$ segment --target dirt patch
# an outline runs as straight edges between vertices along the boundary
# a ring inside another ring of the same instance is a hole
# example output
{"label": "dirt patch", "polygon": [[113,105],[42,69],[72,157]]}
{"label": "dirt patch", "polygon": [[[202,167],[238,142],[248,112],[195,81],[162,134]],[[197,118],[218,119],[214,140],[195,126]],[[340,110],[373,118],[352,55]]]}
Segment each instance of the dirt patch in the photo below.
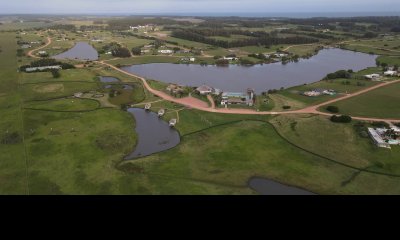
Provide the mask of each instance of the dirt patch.
{"label": "dirt patch", "polygon": [[55,84],[51,84],[36,86],[32,89],[36,92],[41,93],[49,93],[60,92],[64,92],[64,85],[59,83]]}

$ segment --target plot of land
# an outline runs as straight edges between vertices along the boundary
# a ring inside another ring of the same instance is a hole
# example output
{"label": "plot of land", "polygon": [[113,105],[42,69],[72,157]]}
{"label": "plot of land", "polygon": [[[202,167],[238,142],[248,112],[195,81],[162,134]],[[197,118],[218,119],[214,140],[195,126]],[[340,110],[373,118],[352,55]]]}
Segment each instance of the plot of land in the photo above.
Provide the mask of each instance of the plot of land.
{"label": "plot of land", "polygon": [[339,107],[340,113],[347,114],[354,116],[370,117],[383,118],[400,118],[400,84],[396,82],[396,84],[385,87],[380,88],[364,94],[342,101],[336,103],[335,105]]}

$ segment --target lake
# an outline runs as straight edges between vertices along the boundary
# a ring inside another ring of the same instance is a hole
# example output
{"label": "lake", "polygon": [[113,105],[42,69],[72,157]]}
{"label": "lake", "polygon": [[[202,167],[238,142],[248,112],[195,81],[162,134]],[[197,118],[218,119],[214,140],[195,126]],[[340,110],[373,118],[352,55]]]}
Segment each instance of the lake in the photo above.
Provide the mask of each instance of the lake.
{"label": "lake", "polygon": [[74,47],[65,52],[55,56],[52,58],[59,59],[71,59],[76,60],[74,59],[81,60],[98,60],[98,53],[96,49],[94,48],[89,44],[85,42],[78,42]]}
{"label": "lake", "polygon": [[229,65],[229,67],[207,66],[179,64],[171,64],[167,63],[135,65],[124,67],[122,69],[149,79],[157,80],[168,83],[174,83],[189,86],[199,86],[203,84],[226,91],[242,92],[249,88],[253,88],[258,94],[269,89],[279,89],[282,87],[286,88],[311,83],[316,82],[322,79],[329,73],[342,69],[358,71],[370,67],[376,66],[376,55],[372,55],[334,48],[322,49],[318,54],[308,59],[301,59],[298,63],[292,62],[285,65],[278,63],[250,66]]}
{"label": "lake", "polygon": [[267,179],[256,177],[252,178],[251,178],[248,184],[250,188],[251,188],[257,192],[262,195],[316,195],[316,194],[299,188],[293,187],[279,183],[278,182]]}
{"label": "lake", "polygon": [[150,155],[159,152],[170,149],[176,146],[180,143],[180,136],[177,130],[170,128],[167,122],[159,118],[157,114],[153,112],[148,112],[143,109],[135,108],[131,108],[127,111],[132,114],[136,121],[136,130],[138,137],[138,142],[136,147],[134,151],[125,158],[125,160],[130,160]]}

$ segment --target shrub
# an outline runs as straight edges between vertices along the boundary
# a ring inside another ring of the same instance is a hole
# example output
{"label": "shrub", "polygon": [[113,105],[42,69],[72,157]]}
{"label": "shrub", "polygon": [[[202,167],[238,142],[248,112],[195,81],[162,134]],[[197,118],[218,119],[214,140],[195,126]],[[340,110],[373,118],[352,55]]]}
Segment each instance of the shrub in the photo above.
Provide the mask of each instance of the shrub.
{"label": "shrub", "polygon": [[329,119],[333,122],[338,123],[349,123],[353,120],[352,119],[350,116],[344,115],[338,116],[334,115]]}
{"label": "shrub", "polygon": [[338,113],[339,112],[339,108],[336,106],[329,106],[325,109],[328,111],[332,113]]}
{"label": "shrub", "polygon": [[59,78],[61,75],[58,69],[53,69],[52,68],[51,73],[54,79],[55,78]]}
{"label": "shrub", "polygon": [[216,65],[219,66],[225,66],[229,65],[229,60],[221,59],[220,59],[216,61]]}
{"label": "shrub", "polygon": [[381,122],[373,122],[372,125],[373,127],[380,128],[389,128],[390,126],[388,123],[380,121]]}
{"label": "shrub", "polygon": [[288,110],[286,109],[291,109],[291,106],[289,106],[285,105],[284,107],[283,105],[283,109]]}
{"label": "shrub", "polygon": [[4,144],[17,144],[22,142],[22,138],[19,134],[18,132],[15,132],[11,133],[6,133],[1,140],[1,143]]}

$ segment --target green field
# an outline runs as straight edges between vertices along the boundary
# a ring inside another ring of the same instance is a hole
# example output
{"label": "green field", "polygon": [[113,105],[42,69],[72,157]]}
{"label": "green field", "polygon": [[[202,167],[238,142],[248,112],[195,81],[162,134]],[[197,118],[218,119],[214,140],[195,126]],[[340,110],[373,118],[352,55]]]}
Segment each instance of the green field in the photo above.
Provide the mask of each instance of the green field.
{"label": "green field", "polygon": [[70,69],[66,70],[62,70],[60,71],[61,77],[55,80],[50,72],[27,73],[22,73],[20,74],[20,78],[22,83],[38,83],[47,82],[66,81],[64,82],[71,81],[78,81],[87,82],[85,81],[92,82],[96,80],[97,80],[96,75],[93,71],[86,69]]}
{"label": "green field", "polygon": [[100,107],[100,105],[97,101],[89,99],[64,98],[66,99],[59,99],[48,101],[43,101],[31,102],[24,105],[25,108],[32,109],[51,111],[63,111],[67,112],[72,111],[89,111],[94,110]]}
{"label": "green field", "polygon": [[[23,126],[21,104],[21,98],[18,92],[18,75],[16,71],[17,66],[17,62],[15,53],[17,48],[15,40],[15,33],[0,33],[0,46],[2,46],[2,50],[0,53],[0,109],[1,114],[0,123],[0,154],[1,158],[0,165],[0,177],[1,181],[0,194],[24,194],[28,193],[27,166],[26,152],[24,147]],[[2,142],[13,136],[11,143],[5,144]]]}
{"label": "green field", "polygon": [[383,118],[400,118],[400,84],[396,82],[396,84],[388,86],[383,87],[361,95],[335,103],[335,106],[338,106],[341,114],[348,114],[354,116],[370,117]]}
{"label": "green field", "polygon": [[333,124],[327,118],[318,116],[297,115],[295,116],[279,116],[272,121],[282,135],[293,143],[303,148],[323,156],[353,167],[389,174],[400,174],[400,147],[394,146],[391,150],[379,148],[375,146],[368,136],[365,138],[358,134],[354,127],[354,123],[348,124]]}
{"label": "green field", "polygon": [[[278,92],[278,94],[291,99],[304,103],[305,105],[316,104],[324,102],[342,95],[348,93],[352,93],[377,84],[376,82],[369,81],[365,80],[347,79],[337,79],[333,80],[324,80],[306,85],[302,85],[286,89]],[[314,89],[333,89],[340,94],[333,96],[326,95],[322,95],[317,97],[310,97],[300,94],[305,91],[309,91]],[[342,83],[349,80],[349,84],[344,84]],[[361,83],[361,86],[357,85],[357,83]]]}

